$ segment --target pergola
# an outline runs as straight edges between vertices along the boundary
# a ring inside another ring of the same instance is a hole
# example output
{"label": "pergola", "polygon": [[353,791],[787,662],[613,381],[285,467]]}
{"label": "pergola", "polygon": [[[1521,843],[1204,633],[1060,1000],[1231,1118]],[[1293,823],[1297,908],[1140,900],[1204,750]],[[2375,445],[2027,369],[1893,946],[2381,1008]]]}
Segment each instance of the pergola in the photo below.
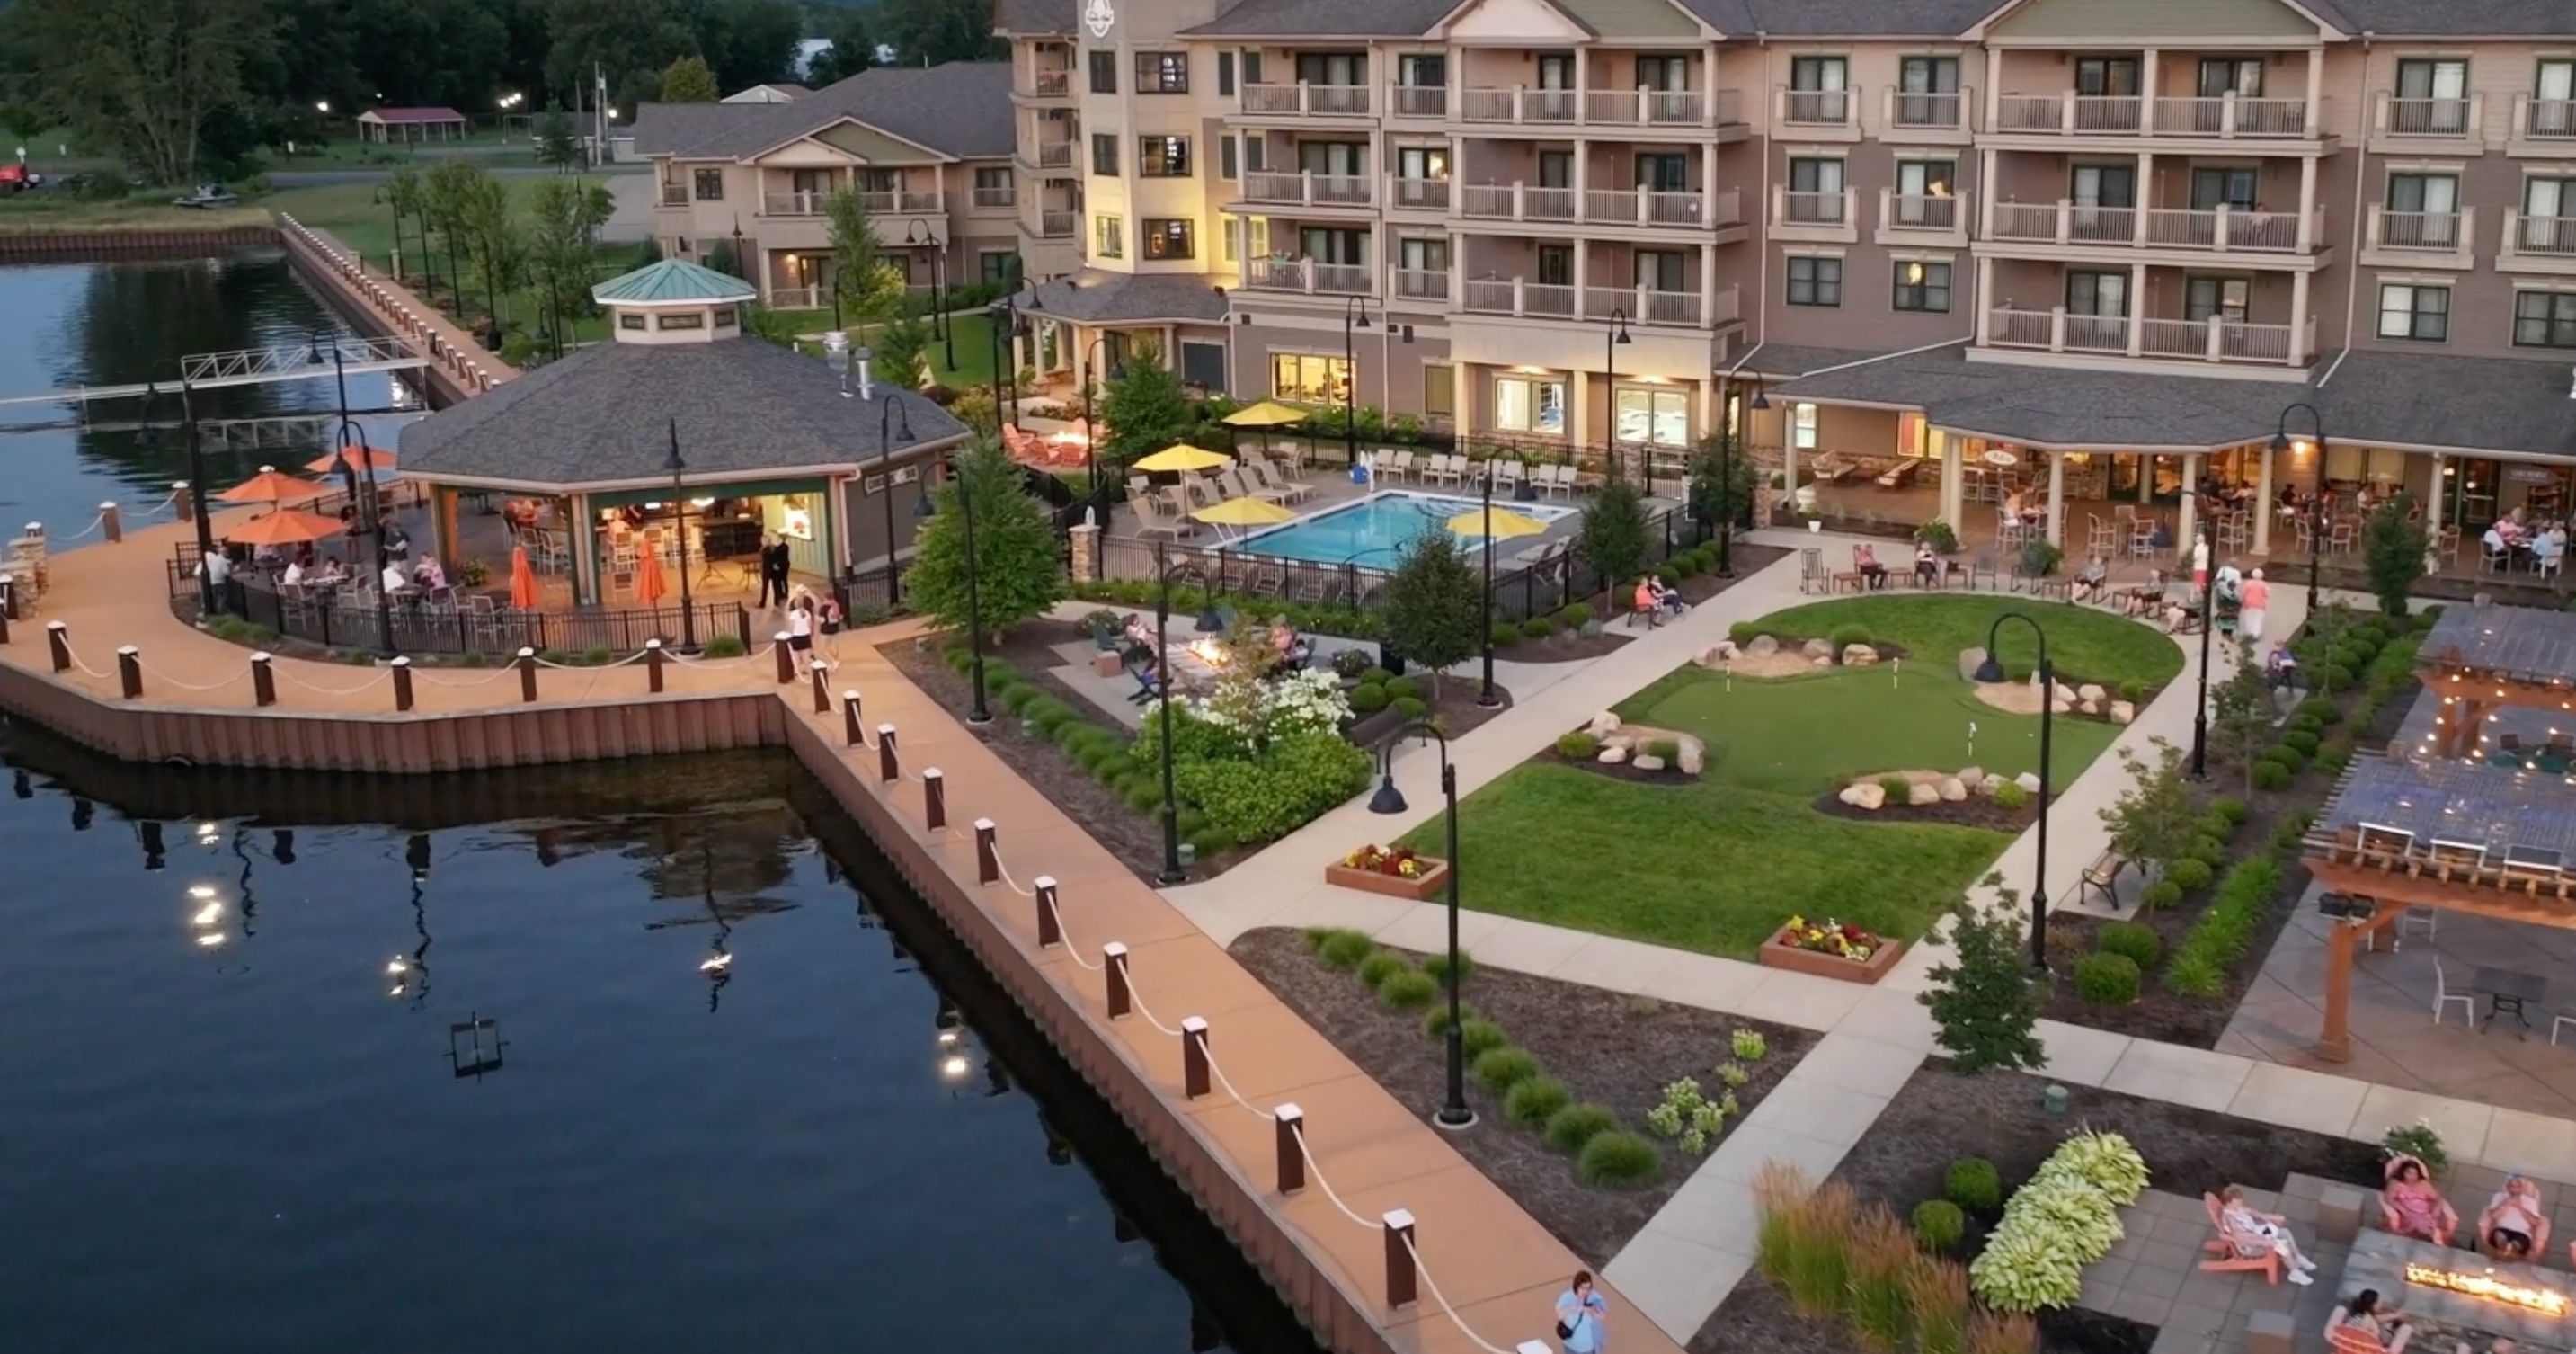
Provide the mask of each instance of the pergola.
{"label": "pergola", "polygon": [[374,108],[356,117],[362,141],[460,139],[466,134],[468,119],[461,113],[446,107]]}
{"label": "pergola", "polygon": [[2416,661],[2426,687],[2442,698],[2442,711],[2424,753],[2451,761],[2483,760],[2483,729],[2501,706],[2569,712],[2571,728],[2576,723],[2576,646],[2576,613],[2529,608],[2474,605],[2448,608],[2420,647]]}
{"label": "pergola", "polygon": [[2351,972],[2357,944],[2389,926],[2408,909],[2433,908],[2513,922],[2576,929],[2576,879],[2567,869],[2576,859],[2576,791],[2562,775],[2401,756],[2356,757],[2304,844],[2310,875],[2328,890],[2352,900],[2343,920],[2328,932],[2326,1001],[2317,1054],[2328,1061],[2348,1061]]}

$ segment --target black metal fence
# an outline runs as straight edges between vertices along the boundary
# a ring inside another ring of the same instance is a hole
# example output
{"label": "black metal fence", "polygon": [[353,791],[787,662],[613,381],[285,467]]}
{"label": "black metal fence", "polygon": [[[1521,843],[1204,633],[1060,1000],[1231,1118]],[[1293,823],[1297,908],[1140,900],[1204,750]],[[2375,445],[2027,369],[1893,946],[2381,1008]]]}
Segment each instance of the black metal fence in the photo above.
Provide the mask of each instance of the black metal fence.
{"label": "black metal fence", "polygon": [[[376,649],[389,637],[395,653],[507,656],[524,647],[544,652],[628,654],[656,638],[670,646],[729,637],[749,648],[752,640],[750,612],[737,602],[700,603],[685,612],[679,606],[561,611],[521,610],[466,596],[450,601],[397,598],[381,613],[372,595],[355,590],[281,589],[267,577],[236,574],[227,580],[220,601],[225,612],[287,638],[333,648]],[[195,599],[201,589],[192,564],[184,570],[173,562],[168,573],[171,596]]]}

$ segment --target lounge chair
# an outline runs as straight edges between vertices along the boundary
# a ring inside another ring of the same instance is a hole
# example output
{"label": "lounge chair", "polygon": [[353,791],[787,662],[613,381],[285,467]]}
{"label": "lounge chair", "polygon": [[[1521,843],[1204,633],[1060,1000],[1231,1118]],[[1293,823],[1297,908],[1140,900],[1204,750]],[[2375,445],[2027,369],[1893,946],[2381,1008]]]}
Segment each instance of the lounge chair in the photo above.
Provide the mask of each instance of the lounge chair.
{"label": "lounge chair", "polygon": [[1252,562],[1245,588],[1246,595],[1275,597],[1284,594],[1286,578],[1284,566],[1274,561],[1263,559]]}
{"label": "lounge chair", "polygon": [[1276,465],[1258,457],[1249,457],[1246,463],[1252,476],[1263,485],[1283,503],[1299,503],[1311,497],[1314,490],[1311,486],[1282,474]]}
{"label": "lounge chair", "polygon": [[1285,506],[1286,495],[1280,491],[1255,484],[1242,465],[1228,467],[1219,473],[1218,480],[1227,494],[1234,497],[1249,497]]}
{"label": "lounge chair", "polygon": [[2282,1278],[2282,1261],[2276,1248],[2267,1239],[2241,1235],[2230,1228],[2225,1221],[2224,1208],[2217,1194],[2204,1192],[2204,1204],[2215,1236],[2204,1241],[2202,1250],[2214,1258],[2200,1260],[2198,1267],[2203,1272],[2221,1273],[2254,1271],[2263,1273],[2268,1283],[2277,1287]]}
{"label": "lounge chair", "polygon": [[1166,518],[1155,497],[1148,495],[1140,495],[1131,499],[1130,505],[1138,519],[1137,533],[1140,538],[1159,534],[1175,538],[1192,531],[1192,526],[1184,519]]}
{"label": "lounge chair", "polygon": [[1907,487],[1921,468],[1922,460],[1915,458],[1902,458],[1876,477],[1878,487],[1891,489]]}

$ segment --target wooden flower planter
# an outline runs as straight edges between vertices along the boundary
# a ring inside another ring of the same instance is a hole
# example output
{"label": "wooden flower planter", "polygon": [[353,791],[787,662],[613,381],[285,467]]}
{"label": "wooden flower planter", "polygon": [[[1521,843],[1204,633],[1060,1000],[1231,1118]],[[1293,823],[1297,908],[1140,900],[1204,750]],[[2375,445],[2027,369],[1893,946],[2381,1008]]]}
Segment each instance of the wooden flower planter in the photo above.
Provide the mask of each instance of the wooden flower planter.
{"label": "wooden flower planter", "polygon": [[1756,955],[1761,965],[1849,982],[1873,984],[1890,971],[1903,950],[1903,942],[1884,938],[1867,961],[1855,961],[1839,955],[1797,948],[1774,939],[1761,946]]}
{"label": "wooden flower planter", "polygon": [[1449,870],[1448,862],[1419,856],[1427,867],[1421,875],[1410,879],[1335,863],[1327,865],[1326,878],[1330,884],[1413,901],[1425,901],[1445,891]]}

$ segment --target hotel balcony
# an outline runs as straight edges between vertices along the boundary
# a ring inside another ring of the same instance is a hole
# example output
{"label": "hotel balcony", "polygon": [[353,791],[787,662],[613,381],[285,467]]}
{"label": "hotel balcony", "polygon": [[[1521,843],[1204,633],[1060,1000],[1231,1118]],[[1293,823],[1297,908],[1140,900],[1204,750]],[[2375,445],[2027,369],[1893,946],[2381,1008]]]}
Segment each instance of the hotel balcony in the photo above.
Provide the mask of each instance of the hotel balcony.
{"label": "hotel balcony", "polygon": [[[897,190],[860,192],[856,196],[871,215],[928,215],[944,217],[946,210],[944,193],[940,191]],[[761,200],[760,216],[776,218],[816,217],[826,214],[833,192],[808,192],[765,193]]]}
{"label": "hotel balcony", "polygon": [[1861,92],[1857,89],[1827,90],[1801,90],[1780,86],[1773,89],[1772,123],[1778,133],[1790,133],[1802,140],[1859,141]]}
{"label": "hotel balcony", "polygon": [[1969,111],[1977,106],[1974,89],[1943,93],[1904,92],[1891,85],[1883,91],[1881,117],[1882,135],[1903,138],[1910,142],[1934,144],[1966,144],[1972,130]]}
{"label": "hotel balcony", "polygon": [[2485,96],[2481,93],[2445,98],[2400,98],[2385,90],[2373,96],[2367,148],[2374,153],[2399,153],[2430,148],[2467,149],[2482,139],[2485,116]]}
{"label": "hotel balcony", "polygon": [[1414,178],[1398,176],[1389,180],[1388,210],[1399,212],[1418,212],[1446,215],[1453,200],[1451,181],[1445,178]]}
{"label": "hotel balcony", "polygon": [[2373,267],[2467,270],[2475,265],[2475,208],[2446,212],[2394,211],[2376,205],[2369,211],[2360,263]]}
{"label": "hotel balcony", "polygon": [[1576,126],[1633,129],[1674,129],[1741,128],[1740,104],[1735,90],[1572,89],[1516,87],[1463,87],[1457,98],[1457,121],[1471,126],[1500,125],[1559,127]]}
{"label": "hotel balcony", "polygon": [[1025,139],[1018,144],[1015,156],[1023,166],[1032,171],[1071,172],[1075,163],[1076,145],[1072,139],[1053,141]]}
{"label": "hotel balcony", "polygon": [[1965,247],[1968,243],[1969,206],[1966,200],[1958,196],[1898,194],[1884,187],[1879,192],[1879,218],[1873,242],[1885,246],[1930,246]]}
{"label": "hotel balcony", "polygon": [[2497,264],[2500,270],[2576,276],[2576,217],[2535,217],[2508,210]]}
{"label": "hotel balcony", "polygon": [[689,185],[685,183],[661,183],[659,187],[658,205],[662,207],[685,207],[691,202]]}
{"label": "hotel balcony", "polygon": [[1016,101],[1025,104],[1070,103],[1072,74],[1069,68],[1040,67],[1023,73],[1014,82],[1013,94]]}
{"label": "hotel balcony", "polygon": [[1518,277],[1488,277],[1465,279],[1457,309],[1463,313],[1531,319],[1609,321],[1616,315],[1633,323],[1658,327],[1703,328],[1732,324],[1740,318],[1740,288],[1733,285],[1708,297],[1697,291],[1662,291],[1642,287],[1624,288],[1584,287],[1532,282]]}
{"label": "hotel balcony", "polygon": [[1728,189],[1713,193],[1693,190],[1594,189],[1586,190],[1513,184],[1463,184],[1457,189],[1458,217],[1463,220],[1516,222],[1542,224],[1581,224],[1649,230],[1697,231],[1739,229],[1744,225],[1740,189]]}
{"label": "hotel balcony", "polygon": [[1397,268],[1391,271],[1388,296],[1395,300],[1428,302],[1444,305],[1451,297],[1451,276],[1447,270]]}
{"label": "hotel balcony", "polygon": [[973,187],[972,192],[972,206],[978,210],[1008,210],[1016,207],[1017,195],[1015,185],[1004,185],[997,187]]}
{"label": "hotel balcony", "polygon": [[1775,185],[1772,192],[1769,236],[1782,241],[1822,243],[1856,243],[1858,239],[1857,190],[1848,187],[1831,191],[1795,191]]}
{"label": "hotel balcony", "polygon": [[1243,84],[1238,91],[1238,111],[1246,117],[1273,118],[1323,117],[1328,118],[1363,118],[1372,114],[1372,87],[1365,84],[1336,85],[1300,82],[1292,84]]}
{"label": "hotel balcony", "polygon": [[2213,317],[2207,321],[2073,314],[2060,307],[2044,311],[1995,308],[1986,312],[1979,342],[1983,347],[2087,356],[2159,359],[2165,361],[2292,368],[2304,366],[2316,349],[2313,316],[2302,326],[2237,322]]}
{"label": "hotel balcony", "polygon": [[2305,142],[2318,138],[2321,119],[2305,98],[2244,97],[2231,93],[2215,98],[2082,95],[2070,90],[2046,94],[2002,94],[1987,132],[2023,141],[2032,138],[2095,138]]}
{"label": "hotel balcony", "polygon": [[1079,226],[1079,212],[1072,210],[1046,210],[1040,212],[1037,232],[1038,238],[1053,240],[1074,238]]}
{"label": "hotel balcony", "polygon": [[1994,202],[1988,241],[2004,244],[2098,247],[2214,255],[2306,256],[2314,253],[2325,239],[2322,209],[2306,214],[2239,210],[2226,205],[2208,211],[2079,206],[2062,199],[2052,204]]}
{"label": "hotel balcony", "polygon": [[2576,99],[2541,99],[2525,94],[2516,94],[2510,138],[2507,145],[2508,154],[2514,156],[2576,156]]}
{"label": "hotel balcony", "polygon": [[1447,118],[1450,108],[1450,89],[1444,85],[1425,85],[1395,84],[1390,87],[1387,116],[1395,118],[1441,121]]}
{"label": "hotel balcony", "polygon": [[1375,294],[1374,269],[1371,265],[1322,263],[1307,259],[1250,259],[1243,266],[1240,287],[1246,291],[1333,296],[1366,296]]}
{"label": "hotel balcony", "polygon": [[1368,209],[1374,201],[1374,178],[1364,175],[1336,175],[1297,171],[1246,171],[1241,175],[1240,206]]}

